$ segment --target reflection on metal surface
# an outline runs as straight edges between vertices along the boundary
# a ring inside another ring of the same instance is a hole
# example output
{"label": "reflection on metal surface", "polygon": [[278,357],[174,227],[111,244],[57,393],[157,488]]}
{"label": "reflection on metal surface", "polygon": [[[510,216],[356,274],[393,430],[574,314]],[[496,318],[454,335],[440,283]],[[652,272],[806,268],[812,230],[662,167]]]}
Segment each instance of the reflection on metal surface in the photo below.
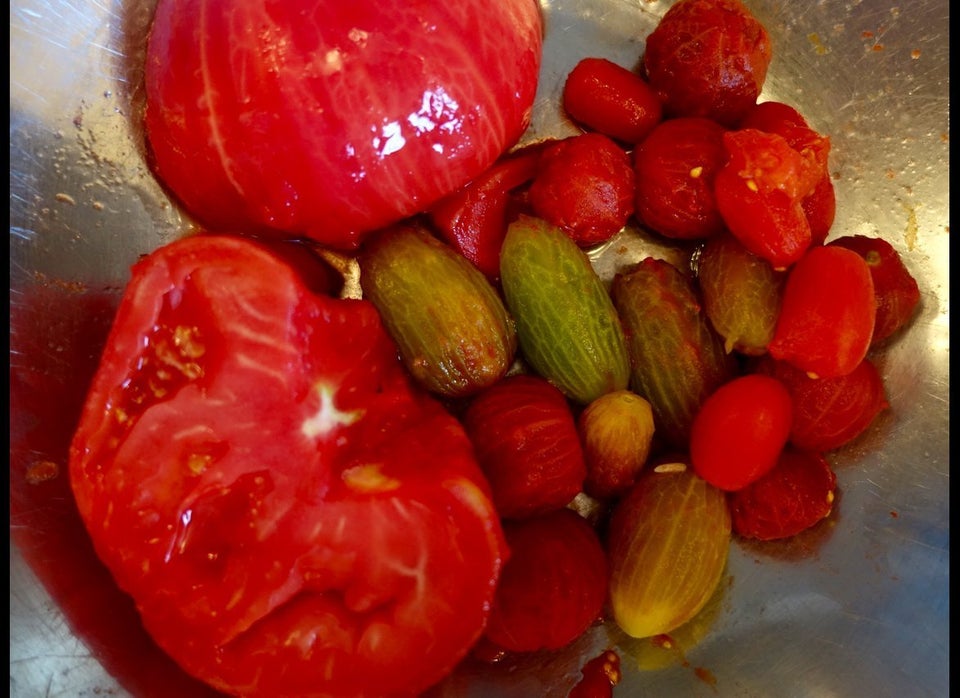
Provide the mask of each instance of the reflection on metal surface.
{"label": "reflection on metal surface", "polygon": [[[830,2],[746,1],[773,36],[774,56],[763,97],[797,105],[815,128],[832,136],[831,162],[838,202],[834,234],[880,235],[894,244],[920,282],[923,306],[913,325],[879,355],[891,406],[858,441],[833,456],[842,496],[833,523],[805,542],[768,546],[734,545],[726,574],[730,581],[709,632],[677,662],[650,672],[626,662],[618,695],[789,696],[942,696],[948,693],[949,437],[948,5],[947,0]],[[100,629],[84,612],[121,616],[116,628],[136,627],[133,609],[118,603],[101,569],[77,570],[69,565],[93,556],[77,534],[65,479],[66,444],[128,267],[140,255],[178,236],[188,223],[149,173],[138,123],[142,51],[152,9],[151,0],[97,3],[92,0],[15,0],[11,5],[11,543],[11,693],[16,696],[138,695],[175,670],[152,658],[142,632],[129,642]],[[546,3],[545,61],[529,141],[576,132],[559,110],[565,75],[582,56],[602,56],[629,67],[637,66],[646,36],[671,3],[662,0],[552,0]],[[517,665],[466,665],[433,693],[438,696],[564,696],[583,662],[612,643],[608,629],[599,626],[564,651],[525,659]],[[645,254],[674,254],[639,231],[629,230],[593,255],[605,278]],[[48,461],[59,465],[59,477],[33,482],[25,476],[31,465]],[[57,569],[44,588],[30,566]]]}

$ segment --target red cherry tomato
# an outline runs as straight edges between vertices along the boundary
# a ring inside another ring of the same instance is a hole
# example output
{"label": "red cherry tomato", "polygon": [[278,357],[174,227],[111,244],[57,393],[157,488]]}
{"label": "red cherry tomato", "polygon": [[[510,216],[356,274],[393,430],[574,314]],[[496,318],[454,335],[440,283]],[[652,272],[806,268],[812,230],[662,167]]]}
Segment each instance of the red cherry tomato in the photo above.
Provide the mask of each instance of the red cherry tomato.
{"label": "red cherry tomato", "polygon": [[497,508],[502,518],[520,518],[542,513],[566,506],[581,489],[586,475],[586,465],[573,413],[564,395],[552,384],[539,376],[520,374],[503,379],[474,397],[463,416],[463,423],[474,446],[480,464],[490,483]]}
{"label": "red cherry tomato", "polygon": [[651,85],[663,101],[666,113],[672,116],[705,116],[732,128],[755,102],[762,89],[772,54],[770,41],[766,30],[739,0],[680,0],[667,11],[656,28],[647,38],[643,65]]}
{"label": "red cherry tomato", "polygon": [[589,57],[581,60],[568,75],[563,88],[563,106],[569,116],[583,126],[628,144],[639,143],[662,118],[662,108],[659,99],[652,89],[640,75],[606,59]]}
{"label": "red cherry tomato", "polygon": [[785,286],[781,309],[773,339],[768,345],[768,353],[775,358],[786,361],[816,377],[826,378],[844,375],[854,370],[865,357],[871,343],[876,315],[876,303],[872,277],[866,261],[856,253],[841,246],[814,247],[791,269]]}
{"label": "red cherry tomato", "polygon": [[774,378],[757,373],[736,378],[720,387],[706,399],[694,419],[691,431],[690,456],[694,469],[699,476],[714,486],[727,491],[738,490],[757,480],[774,466],[788,438],[792,421],[792,401],[786,388]]}
{"label": "red cherry tomato", "polygon": [[657,125],[635,150],[634,163],[636,178],[636,212],[640,221],[657,233],[674,239],[692,239],[709,237],[723,230],[724,224],[717,208],[714,193],[714,177],[728,159],[722,141],[725,128],[708,118],[672,118]]}
{"label": "red cherry tomato", "polygon": [[911,320],[920,302],[920,293],[918,285],[896,250],[888,241],[874,237],[855,235],[841,237],[831,241],[830,245],[849,249],[860,255],[866,262],[872,278],[876,297],[877,308],[872,344],[876,345],[894,334]]}
{"label": "red cherry tomato", "polygon": [[441,405],[412,386],[372,304],[314,295],[291,267],[253,241],[237,237],[201,235],[185,238],[157,250],[134,267],[84,407],[70,450],[70,479],[77,506],[98,553],[120,587],[134,598],[149,634],[188,672],[222,691],[250,696],[386,695],[415,694],[443,678],[481,635],[504,552],[498,517],[465,432]]}
{"label": "red cherry tomato", "polygon": [[586,133],[559,141],[543,153],[539,169],[529,190],[529,201],[536,215],[561,228],[580,246],[586,247],[606,241],[622,228],[633,213],[635,196],[634,173],[628,154],[609,137],[599,133]]}
{"label": "red cherry tomato", "polygon": [[594,529],[578,514],[568,509],[560,509],[536,517],[505,523],[504,530],[510,553],[499,582],[484,637],[494,644],[508,651],[525,652],[563,647],[581,635],[600,615],[607,596],[608,570],[606,554]]}
{"label": "red cherry tomato", "polygon": [[733,531],[743,537],[764,540],[780,539],[795,535],[823,520],[831,513],[835,497],[836,477],[825,458],[818,453],[797,451],[787,449],[782,454],[774,468],[761,478],[746,487],[728,495]]}
{"label": "red cherry tomato", "polygon": [[779,379],[787,388],[793,400],[793,423],[791,428],[790,441],[795,447],[806,450],[822,452],[838,448],[853,440],[866,430],[880,412],[888,407],[882,379],[876,367],[869,359],[865,359],[850,373],[833,378],[812,378],[803,371],[785,362],[766,356],[759,364],[758,370]]}

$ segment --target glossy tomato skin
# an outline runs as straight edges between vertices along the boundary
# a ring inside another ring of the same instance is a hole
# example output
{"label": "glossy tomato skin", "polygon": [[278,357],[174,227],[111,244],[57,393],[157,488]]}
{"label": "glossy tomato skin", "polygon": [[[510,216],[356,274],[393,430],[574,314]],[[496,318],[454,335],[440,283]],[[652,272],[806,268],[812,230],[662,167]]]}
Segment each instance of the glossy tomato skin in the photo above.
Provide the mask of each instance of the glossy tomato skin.
{"label": "glossy tomato skin", "polygon": [[512,192],[530,183],[537,171],[542,148],[528,147],[514,154],[504,157],[460,190],[446,196],[430,209],[429,217],[442,238],[468,259],[493,282],[499,279],[500,251],[511,215]]}
{"label": "glossy tomato skin", "polygon": [[589,247],[606,241],[620,230],[634,212],[635,194],[634,172],[628,154],[612,139],[600,133],[590,132],[564,139],[548,147],[543,154],[538,171],[529,189],[529,200],[535,214],[561,229],[581,247]]}
{"label": "glossy tomato skin", "polygon": [[706,399],[695,418],[691,429],[690,456],[695,472],[710,484],[726,491],[736,491],[757,480],[774,466],[788,440],[792,421],[793,406],[789,392],[780,382],[770,376],[751,374],[733,379],[719,388]]}
{"label": "glossy tomato skin", "polygon": [[680,0],[668,10],[656,28],[647,38],[643,64],[650,84],[659,95],[669,116],[701,116],[711,118],[729,127],[734,126],[755,102],[761,91],[772,55],[770,40],[766,30],[739,0]]}
{"label": "glossy tomato skin", "polygon": [[573,413],[564,395],[552,384],[539,376],[520,374],[507,377],[475,396],[470,403],[463,417],[463,424],[473,444],[481,467],[489,481],[497,511],[504,519],[518,519],[545,513],[566,506],[582,488],[587,468]]}
{"label": "glossy tomato skin", "polygon": [[835,501],[836,477],[827,460],[820,453],[786,449],[773,469],[752,484],[728,495],[733,531],[742,537],[763,540],[775,540],[793,536],[813,526],[830,515]]}
{"label": "glossy tomato skin", "polygon": [[714,178],[728,157],[721,141],[726,129],[711,119],[699,117],[668,119],[657,125],[634,151],[634,165],[636,177],[636,213],[641,222],[663,236],[678,239],[694,239],[710,237],[724,230],[724,224],[716,205],[714,193]]}
{"label": "glossy tomato skin", "polygon": [[865,357],[871,345],[876,316],[876,301],[872,278],[866,261],[855,252],[838,246],[829,245],[810,249],[791,270],[786,282],[781,309],[773,339],[768,346],[768,352],[774,358],[786,361],[816,377],[825,378],[841,376],[853,371]]}
{"label": "glossy tomato skin", "polygon": [[870,272],[876,296],[876,319],[872,341],[872,345],[877,345],[892,336],[911,321],[920,303],[921,295],[917,282],[904,263],[900,255],[889,242],[881,238],[859,235],[838,237],[829,244],[852,250],[864,258]]}
{"label": "glossy tomato skin", "polygon": [[542,14],[535,0],[470,0],[453,4],[362,1],[208,3],[201,0],[162,0],[158,5],[147,48],[145,126],[155,172],[191,214],[209,229],[247,232],[277,231],[285,236],[307,236],[333,247],[354,248],[367,232],[424,210],[480,173],[520,137],[529,122],[539,74],[542,40]]}
{"label": "glossy tomato skin", "polygon": [[852,372],[833,378],[812,378],[805,372],[787,363],[766,356],[758,362],[757,370],[780,380],[790,392],[794,407],[790,438],[791,444],[797,448],[810,451],[825,452],[841,447],[862,434],[882,411],[889,407],[882,378],[877,368],[869,359],[864,359]]}
{"label": "glossy tomato skin", "polygon": [[504,531],[510,552],[499,583],[485,636],[494,645],[509,651],[518,652],[557,649],[571,643],[599,618],[607,595],[608,567],[606,555],[595,531],[581,516],[569,509],[564,508],[520,521],[504,523]]}
{"label": "glossy tomato skin", "polygon": [[662,106],[658,97],[646,81],[637,73],[607,59],[595,57],[588,57],[581,60],[568,75],[563,87],[563,106],[567,114],[582,126],[606,135],[625,144],[635,144],[641,142],[662,118]]}
{"label": "glossy tomato skin", "polygon": [[86,401],[70,450],[70,480],[77,506],[98,553],[120,587],[135,599],[145,627],[160,646],[191,674],[224,692],[252,696],[412,695],[441,679],[480,636],[504,552],[497,514],[465,433],[444,408],[412,386],[373,307],[365,301],[345,301],[313,294],[290,266],[255,243],[238,237],[198,235],[162,247],[135,265]]}
{"label": "glossy tomato skin", "polygon": [[729,157],[714,179],[714,191],[719,212],[729,230],[748,250],[765,259],[777,270],[785,269],[798,260],[811,244],[813,235],[801,202],[813,191],[821,177],[815,160],[812,156],[799,153],[780,135],[753,129],[742,129],[725,133],[722,140]]}

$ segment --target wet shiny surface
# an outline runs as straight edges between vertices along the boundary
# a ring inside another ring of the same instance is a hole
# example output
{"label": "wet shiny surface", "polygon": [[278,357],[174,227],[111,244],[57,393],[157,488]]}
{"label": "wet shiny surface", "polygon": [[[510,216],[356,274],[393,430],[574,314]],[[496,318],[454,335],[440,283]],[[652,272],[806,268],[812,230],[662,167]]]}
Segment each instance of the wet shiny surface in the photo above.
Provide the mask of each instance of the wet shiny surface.
{"label": "wet shiny surface", "polygon": [[[489,667],[468,662],[431,696],[565,696],[586,660],[613,645],[621,655],[624,678],[615,696],[942,696],[948,694],[949,436],[948,2],[939,0],[904,3],[876,0],[794,3],[753,0],[747,4],[770,31],[774,55],[762,98],[783,100],[800,108],[814,128],[832,137],[831,167],[838,201],[833,235],[879,235],[892,242],[920,283],[922,307],[912,326],[877,355],[891,406],[858,441],[832,456],[841,491],[834,519],[787,544],[733,544],[722,590],[699,626],[678,633],[679,650],[662,650],[626,640],[611,626],[597,627],[566,650]],[[150,3],[15,0],[11,5],[11,682],[13,696],[206,695],[153,650],[138,628],[132,606],[113,589],[78,526],[66,483],[66,445],[128,267],[139,255],[179,236],[186,222],[144,165],[141,133],[133,117],[142,98],[142,60]],[[670,3],[644,0],[544,0],[546,31],[544,65],[534,119],[526,141],[576,132],[559,110],[563,79],[581,57],[598,55],[633,68],[642,54],[643,40]],[[646,253],[671,258],[676,252],[629,229],[593,255],[597,268],[606,278]]]}

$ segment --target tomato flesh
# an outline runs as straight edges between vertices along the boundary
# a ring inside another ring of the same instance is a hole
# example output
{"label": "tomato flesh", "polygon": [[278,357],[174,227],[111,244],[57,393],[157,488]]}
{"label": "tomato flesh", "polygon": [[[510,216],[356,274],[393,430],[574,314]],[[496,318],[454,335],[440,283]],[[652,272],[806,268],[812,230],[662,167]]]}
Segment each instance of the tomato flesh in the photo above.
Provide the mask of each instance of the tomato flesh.
{"label": "tomato flesh", "polygon": [[803,205],[804,199],[813,192],[821,177],[815,157],[809,150],[804,155],[791,147],[785,138],[779,135],[749,128],[724,133],[723,144],[729,155],[727,162],[718,172],[714,181],[714,191],[719,212],[729,230],[748,250],[765,259],[776,269],[785,269],[802,257],[812,242],[812,233]]}
{"label": "tomato flesh", "polygon": [[372,305],[312,294],[288,265],[256,244],[240,238],[196,236],[167,245],[135,265],[71,446],[70,477],[78,507],[98,552],[120,586],[135,599],[146,628],[161,647],[191,674],[224,691],[251,696],[411,695],[440,680],[466,652],[482,631],[502,557],[502,535],[486,484],[462,428],[438,403],[412,387]]}

